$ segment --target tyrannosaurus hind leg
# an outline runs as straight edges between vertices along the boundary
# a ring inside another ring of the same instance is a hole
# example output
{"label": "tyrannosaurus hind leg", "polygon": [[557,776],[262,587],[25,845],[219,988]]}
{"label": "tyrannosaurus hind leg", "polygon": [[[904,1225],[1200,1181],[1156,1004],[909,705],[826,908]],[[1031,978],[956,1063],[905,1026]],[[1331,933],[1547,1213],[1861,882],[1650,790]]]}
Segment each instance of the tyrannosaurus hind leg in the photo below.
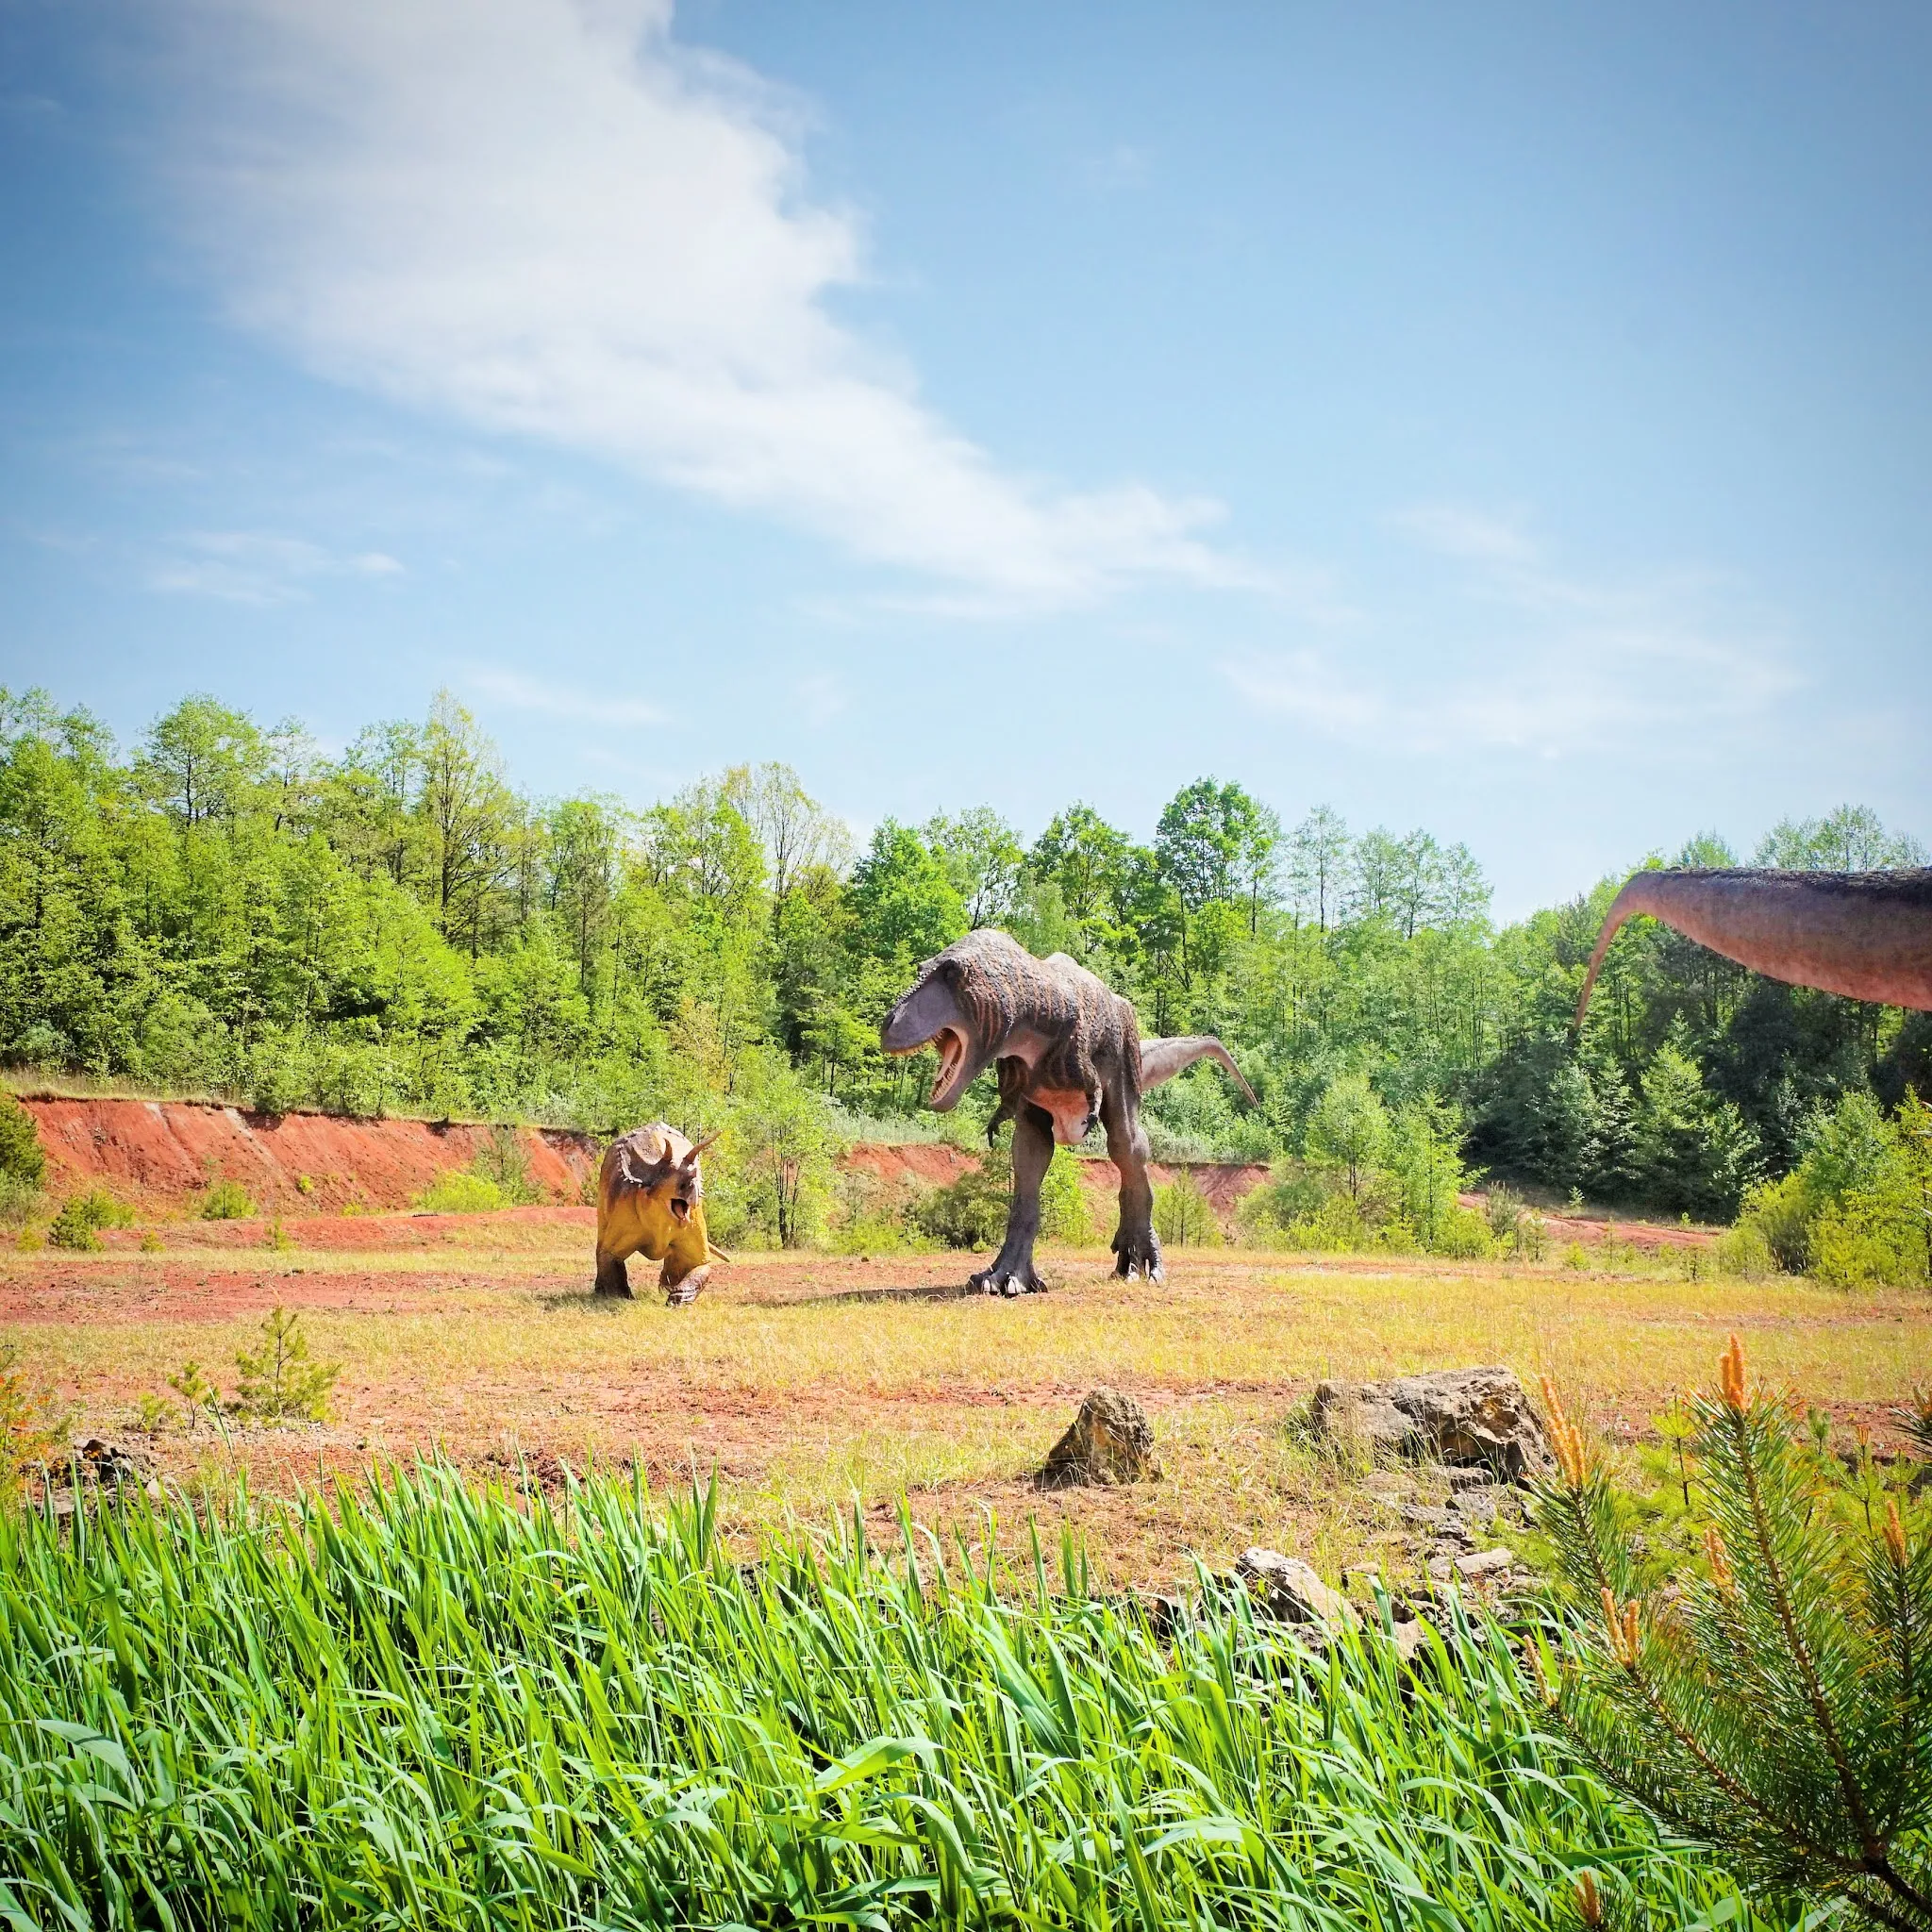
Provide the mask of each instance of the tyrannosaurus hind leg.
{"label": "tyrannosaurus hind leg", "polygon": [[1014,1295],[1044,1291],[1045,1284],[1035,1270],[1033,1251],[1040,1225],[1040,1190],[1055,1147],[1051,1116],[1029,1103],[1018,1109],[1012,1140],[1013,1193],[1003,1248],[990,1267],[972,1275],[971,1284],[990,1294]]}
{"label": "tyrannosaurus hind leg", "polygon": [[1152,1223],[1152,1189],[1147,1171],[1149,1144],[1136,1107],[1109,1092],[1104,1096],[1102,1110],[1109,1155],[1121,1175],[1119,1224],[1111,1244],[1116,1257],[1116,1275],[1129,1280],[1139,1274],[1158,1284],[1164,1280],[1160,1245]]}

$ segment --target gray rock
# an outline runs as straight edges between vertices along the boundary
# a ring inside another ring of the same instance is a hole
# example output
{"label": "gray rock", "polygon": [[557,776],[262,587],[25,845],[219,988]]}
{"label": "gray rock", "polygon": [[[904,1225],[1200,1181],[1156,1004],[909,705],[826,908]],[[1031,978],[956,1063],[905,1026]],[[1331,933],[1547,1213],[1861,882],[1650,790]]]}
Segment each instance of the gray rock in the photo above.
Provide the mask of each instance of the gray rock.
{"label": "gray rock", "polygon": [[1513,1551],[1500,1546],[1487,1551],[1454,1558],[1454,1567],[1459,1574],[1472,1580],[1497,1575],[1510,1569],[1515,1560]]}
{"label": "gray rock", "polygon": [[1089,1393],[1073,1423],[1050,1453],[1039,1477],[1042,1487],[1056,1488],[1079,1484],[1125,1485],[1158,1474],[1150,1421],[1139,1401],[1103,1387]]}
{"label": "gray rock", "polygon": [[1453,1531],[1458,1526],[1450,1509],[1441,1507],[1413,1504],[1404,1504],[1399,1510],[1400,1519],[1411,1527],[1431,1529],[1439,1531]]}
{"label": "gray rock", "polygon": [[1416,1657],[1425,1648],[1430,1627],[1419,1618],[1407,1621],[1396,1621],[1391,1624],[1390,1635],[1403,1665],[1412,1665]]}
{"label": "gray rock", "polygon": [[1549,1452],[1541,1425],[1514,1373],[1499,1365],[1403,1377],[1377,1384],[1352,1385],[1325,1380],[1316,1387],[1310,1410],[1314,1436],[1378,1453],[1439,1459],[1448,1465],[1482,1469],[1504,1480],[1517,1481],[1549,1462]]}
{"label": "gray rock", "polygon": [[1486,1468],[1453,1467],[1445,1470],[1444,1474],[1447,1484],[1452,1492],[1485,1490],[1491,1487],[1492,1480],[1491,1473]]}
{"label": "gray rock", "polygon": [[1245,1551],[1235,1565],[1235,1576],[1254,1592],[1269,1614],[1284,1622],[1338,1627],[1348,1621],[1352,1613],[1345,1598],[1324,1583],[1312,1567],[1303,1561],[1256,1545]]}
{"label": "gray rock", "polygon": [[1499,1504],[1493,1488],[1461,1490],[1454,1492],[1449,1499],[1449,1509],[1465,1522],[1473,1524],[1489,1524],[1495,1520]]}

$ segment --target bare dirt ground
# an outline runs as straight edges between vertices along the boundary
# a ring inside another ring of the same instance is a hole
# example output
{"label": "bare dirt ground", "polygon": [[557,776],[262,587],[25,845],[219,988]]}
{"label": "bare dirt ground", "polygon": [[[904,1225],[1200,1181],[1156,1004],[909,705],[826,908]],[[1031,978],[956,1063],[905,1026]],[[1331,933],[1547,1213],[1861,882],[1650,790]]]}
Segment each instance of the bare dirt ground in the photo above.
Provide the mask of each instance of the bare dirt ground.
{"label": "bare dirt ground", "polygon": [[[236,1465],[272,1490],[428,1452],[477,1470],[636,1465],[657,1490],[719,1474],[727,1518],[745,1533],[788,1515],[817,1521],[856,1505],[888,1533],[901,1501],[940,1533],[988,1534],[1024,1556],[1035,1521],[1050,1551],[1070,1526],[1112,1580],[1159,1583],[1259,1541],[1328,1567],[1374,1557],[1399,1572],[1412,1557],[1388,1491],[1357,1481],[1283,1427],[1318,1380],[1498,1361],[1553,1381],[1611,1441],[1635,1442],[1675,1391],[1709,1384],[1726,1335],[1740,1333],[1754,1372],[1890,1441],[1890,1409],[1932,1370],[1932,1299],[1844,1295],[1785,1280],[1757,1284],[1491,1263],[1195,1250],[1174,1253],[1165,1289],[1113,1281],[1101,1250],[1051,1252],[1052,1293],[1008,1304],[966,1292],[970,1256],[742,1256],[691,1310],[667,1310],[641,1278],[635,1303],[593,1302],[589,1291],[591,1212],[553,1207],[473,1216],[334,1216],[283,1222],[278,1250],[266,1222],[166,1224],[157,1254],[121,1231],[103,1255],[0,1255],[0,1335],[72,1410],[75,1427],[125,1436],[143,1396],[173,1403],[166,1382],[191,1357],[225,1387],[271,1307],[297,1309],[316,1357],[343,1364],[329,1424],[292,1431],[168,1427],[152,1444],[170,1475]],[[1138,1395],[1154,1418],[1164,1476],[1130,1490],[1044,1492],[1030,1478],[1087,1391],[1104,1383]]]}

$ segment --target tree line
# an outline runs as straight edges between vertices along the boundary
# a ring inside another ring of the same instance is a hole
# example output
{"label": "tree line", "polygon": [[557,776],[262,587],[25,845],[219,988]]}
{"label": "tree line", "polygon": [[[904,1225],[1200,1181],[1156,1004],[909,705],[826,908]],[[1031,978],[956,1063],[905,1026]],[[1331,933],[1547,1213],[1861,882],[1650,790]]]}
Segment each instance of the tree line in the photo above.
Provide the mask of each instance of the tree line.
{"label": "tree line", "polygon": [[[1615,879],[1498,929],[1477,861],[1425,830],[1354,832],[1325,806],[1290,824],[1241,784],[1203,777],[1169,801],[1146,842],[1075,803],[1029,840],[989,806],[877,827],[863,844],[782,765],[738,766],[640,811],[601,793],[539,800],[517,789],[475,718],[444,692],[422,721],[376,724],[332,758],[293,721],[267,726],[205,694],[187,697],[124,749],[95,717],[36,691],[0,694],[0,1055],[8,1064],[233,1095],[256,1108],[536,1118],[605,1128],[660,1114],[699,1126],[753,1092],[773,1120],[885,1119],[917,1111],[925,1070],[878,1054],[876,1024],[916,964],[974,924],[1001,924],[1036,952],[1068,951],[1137,1003],[1145,1032],[1217,1031],[1238,1055],[1260,1099],[1252,1108],[1206,1067],[1150,1096],[1150,1123],[1168,1152],[1265,1159],[1306,1156],[1345,1114],[1426,1122],[1460,1158],[1525,1184],[1702,1217],[1730,1215],[1749,1188],[1791,1171],[1817,1119],[1852,1092],[1894,1108],[1909,1088],[1930,1092],[1928,1021],[1765,981],[1647,922],[1619,939],[1582,1037],[1570,1027],[1577,983]],[[1922,850],[1860,808],[1774,827],[1749,862],[1856,868],[1923,863]],[[1670,857],[1688,863],[1740,862],[1708,834]]]}

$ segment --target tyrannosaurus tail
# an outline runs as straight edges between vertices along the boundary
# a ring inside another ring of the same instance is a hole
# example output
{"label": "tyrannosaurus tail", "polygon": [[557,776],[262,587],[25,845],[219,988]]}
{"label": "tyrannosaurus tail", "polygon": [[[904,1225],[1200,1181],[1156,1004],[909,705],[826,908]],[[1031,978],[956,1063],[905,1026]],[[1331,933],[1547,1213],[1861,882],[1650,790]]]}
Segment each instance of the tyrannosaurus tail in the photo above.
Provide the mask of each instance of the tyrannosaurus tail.
{"label": "tyrannosaurus tail", "polygon": [[1218,1039],[1208,1035],[1142,1041],[1140,1045],[1141,1089],[1145,1091],[1165,1082],[1202,1058],[1214,1058],[1231,1074],[1250,1102],[1257,1104],[1256,1095],[1228,1051]]}

